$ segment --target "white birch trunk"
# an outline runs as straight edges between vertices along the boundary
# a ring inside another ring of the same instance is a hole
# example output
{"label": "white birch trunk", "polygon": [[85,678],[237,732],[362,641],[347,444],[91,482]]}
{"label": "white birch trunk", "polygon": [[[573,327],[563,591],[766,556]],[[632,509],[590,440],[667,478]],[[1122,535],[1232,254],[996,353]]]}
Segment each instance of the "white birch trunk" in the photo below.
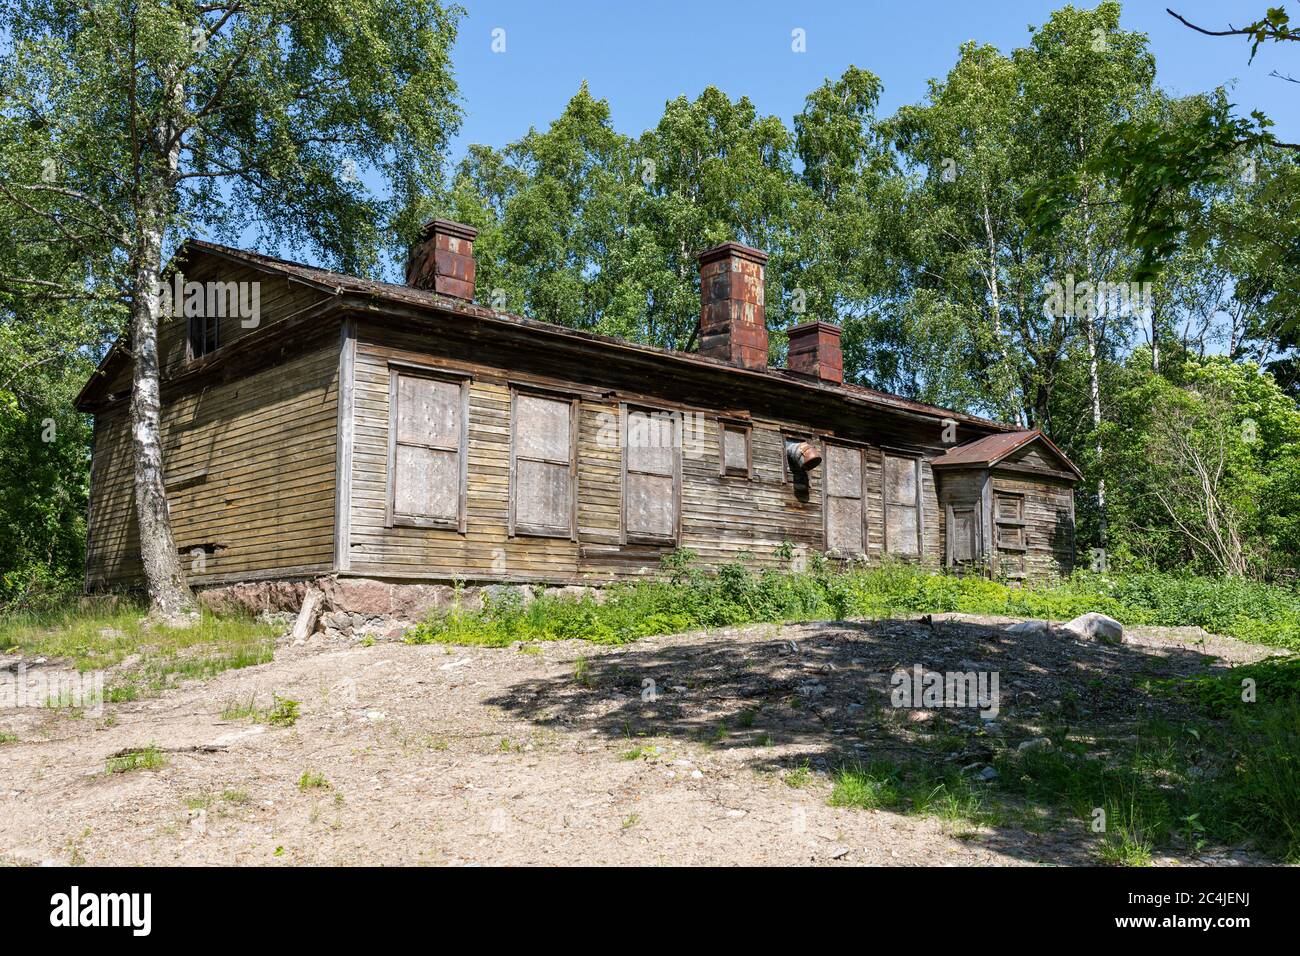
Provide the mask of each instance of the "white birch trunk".
{"label": "white birch trunk", "polygon": [[[160,368],[158,346],[161,305],[160,279],[164,232],[173,180],[180,158],[180,141],[172,143],[173,125],[163,120],[153,132],[158,149],[166,149],[166,176],[160,177],[154,169],[141,176],[144,193],[138,214],[132,296],[131,337],[133,364],[130,422],[134,455],[133,486],[141,556],[151,617],[175,623],[198,607],[185,577],[171,527],[166,494],[161,436]],[[183,94],[178,78],[172,77],[172,101],[175,105]]]}

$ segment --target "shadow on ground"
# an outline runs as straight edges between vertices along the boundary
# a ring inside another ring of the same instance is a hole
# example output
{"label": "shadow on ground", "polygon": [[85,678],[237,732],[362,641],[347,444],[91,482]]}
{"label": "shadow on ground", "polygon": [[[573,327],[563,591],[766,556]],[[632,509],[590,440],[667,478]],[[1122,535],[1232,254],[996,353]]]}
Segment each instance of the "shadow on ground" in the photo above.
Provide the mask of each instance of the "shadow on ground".
{"label": "shadow on ground", "polygon": [[[488,703],[534,723],[627,740],[629,749],[654,738],[690,740],[722,752],[740,751],[738,759],[757,770],[789,771],[802,766],[829,771],[848,765],[884,760],[896,765],[916,761],[973,778],[998,755],[1048,731],[1089,738],[1104,757],[1107,741],[1121,738],[1146,717],[1177,720],[1188,715],[1182,704],[1143,688],[1144,681],[1203,673],[1225,666],[1214,658],[1173,644],[1157,648],[1084,642],[1059,633],[1011,634],[1002,626],[962,621],[881,620],[750,627],[649,639],[619,649],[595,649],[559,673],[518,681]],[[891,705],[891,675],[919,664],[927,671],[997,674],[997,715],[986,721],[974,707],[910,708]],[[983,843],[1019,855],[1023,836],[993,832]]]}

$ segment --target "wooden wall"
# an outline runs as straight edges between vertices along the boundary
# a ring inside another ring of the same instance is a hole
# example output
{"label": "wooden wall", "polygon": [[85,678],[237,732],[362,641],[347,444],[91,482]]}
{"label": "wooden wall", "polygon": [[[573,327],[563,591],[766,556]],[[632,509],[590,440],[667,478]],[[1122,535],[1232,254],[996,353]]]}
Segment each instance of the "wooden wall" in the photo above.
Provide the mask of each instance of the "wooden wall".
{"label": "wooden wall", "polygon": [[[245,328],[239,316],[228,316],[218,319],[218,347],[226,347],[275,322],[288,317],[323,300],[325,296],[318,290],[292,281],[286,276],[270,274],[214,256],[195,257],[191,266],[183,271],[185,280],[200,282],[258,282],[260,314],[258,327]],[[158,340],[160,371],[164,381],[185,370],[189,357],[187,348],[189,320],[182,316],[170,316],[161,320]],[[129,364],[117,371],[108,390],[113,393],[124,393],[130,390],[131,372]]]}
{"label": "wooden wall", "polygon": [[[991,486],[994,497],[1000,492],[1024,496],[1024,531],[1023,576],[1029,580],[1068,575],[1073,569],[1074,551],[1074,512],[1073,489],[1068,482],[1054,478],[993,469]],[[995,577],[999,569],[995,566]]]}
{"label": "wooden wall", "polygon": [[[685,403],[671,380],[662,379],[659,388],[623,386],[615,368],[596,368],[581,376],[559,372],[543,350],[499,352],[490,346],[461,341],[450,323],[447,336],[402,331],[362,319],[355,348],[349,516],[340,569],[356,575],[404,578],[571,582],[595,582],[633,577],[657,570],[667,546],[623,543],[621,524],[621,455],[616,432],[622,402],[682,411],[695,428],[687,427],[681,463],[680,546],[696,551],[704,564],[715,566],[749,551],[757,564],[775,564],[774,550],[787,540],[809,552],[823,548],[823,470],[814,471],[805,492],[798,494],[783,465],[784,432],[807,433],[817,423],[756,412],[751,415],[752,478],[720,475],[718,415],[733,419],[748,409]],[[466,510],[467,530],[386,526],[390,363],[406,363],[470,375]],[[577,540],[509,535],[510,384],[555,388],[579,397],[577,460]],[[865,453],[868,559],[879,560],[883,554],[882,451],[856,437]],[[943,561],[944,525],[929,461],[922,460],[923,562],[936,566]]]}
{"label": "wooden wall", "polygon": [[[976,504],[979,511],[979,535],[985,568],[993,577],[1012,581],[1067,576],[1074,566],[1074,507],[1072,482],[1051,474],[1035,474],[1023,469],[1034,467],[1053,471],[1060,463],[1032,448],[1008,458],[1005,468],[986,469],[978,468],[944,470],[941,479],[941,500],[946,505],[958,506]],[[1013,520],[999,510],[999,498],[1019,500],[1018,516]]]}
{"label": "wooden wall", "polygon": [[[175,539],[192,583],[205,584],[263,576],[317,573],[332,568],[335,496],[338,344],[335,331],[289,353],[281,362],[225,383],[196,387],[180,395],[164,396],[163,442],[165,468]],[[125,402],[96,415],[87,553],[87,587],[102,588],[140,583],[139,544],[132,495],[132,454]],[[203,574],[190,553],[204,548]]]}
{"label": "wooden wall", "polygon": [[[704,565],[715,566],[748,553],[757,565],[776,564],[775,550],[788,540],[804,555],[824,549],[825,464],[800,489],[790,478],[783,459],[785,436],[809,437],[819,447],[832,440],[862,450],[867,561],[885,559],[883,466],[885,451],[921,457],[921,563],[937,567],[945,561],[946,521],[929,459],[942,452],[939,420],[863,407],[761,378],[721,383],[719,373],[699,368],[670,376],[646,357],[606,362],[599,347],[544,346],[537,331],[499,332],[465,316],[403,328],[362,311],[345,318],[342,352],[337,320],[305,321],[235,361],[165,384],[187,369],[185,319],[168,322],[159,335],[164,357],[164,455],[176,540],[195,584],[340,572],[398,579],[597,583],[654,573],[671,545],[627,543],[622,526],[623,461],[617,432],[625,404],[678,412],[686,422],[680,469],[679,546],[696,551]],[[387,525],[390,361],[469,375],[465,530]],[[510,387],[554,389],[577,400],[576,533],[571,537],[510,536]],[[96,413],[86,583],[94,589],[140,583],[139,548],[131,494],[131,450],[124,402],[116,399]],[[1069,481],[1010,469],[974,488],[985,499],[999,488],[1026,496],[1025,572],[1032,575],[1068,572],[1073,554],[1073,496]],[[262,327],[309,309],[324,298],[318,290],[203,258],[188,279],[262,282]],[[721,475],[719,419],[750,423],[751,476]],[[223,348],[249,332],[232,316],[221,327]],[[1031,451],[1010,464],[1022,470],[1053,466]],[[996,533],[985,509],[984,535]],[[190,557],[194,548],[204,551],[201,566]],[[945,490],[962,479],[944,474]]]}

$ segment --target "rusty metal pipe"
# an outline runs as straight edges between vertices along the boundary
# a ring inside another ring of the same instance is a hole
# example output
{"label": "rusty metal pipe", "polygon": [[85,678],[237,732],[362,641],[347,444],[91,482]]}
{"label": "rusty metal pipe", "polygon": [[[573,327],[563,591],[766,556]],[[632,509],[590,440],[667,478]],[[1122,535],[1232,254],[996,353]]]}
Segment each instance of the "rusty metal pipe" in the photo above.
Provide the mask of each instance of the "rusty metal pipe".
{"label": "rusty metal pipe", "polygon": [[822,457],[814,445],[807,441],[787,440],[785,447],[788,462],[793,473],[798,474],[810,471],[818,466],[822,461]]}

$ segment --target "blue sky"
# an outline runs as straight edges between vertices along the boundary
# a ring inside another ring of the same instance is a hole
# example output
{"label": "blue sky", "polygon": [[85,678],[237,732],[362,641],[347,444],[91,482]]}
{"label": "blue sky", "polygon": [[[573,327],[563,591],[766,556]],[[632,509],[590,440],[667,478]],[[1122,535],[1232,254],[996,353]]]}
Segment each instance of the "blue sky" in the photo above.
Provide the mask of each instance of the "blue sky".
{"label": "blue sky", "polygon": [[[566,0],[459,0],[467,12],[452,59],[467,114],[451,158],[458,159],[471,142],[500,147],[524,134],[530,126],[546,127],[586,78],[593,94],[610,102],[615,127],[632,136],[657,123],[666,101],[683,94],[691,98],[712,84],[735,98],[747,94],[759,110],[790,121],[807,93],[851,64],[874,71],[884,82],[881,116],[925,97],[928,79],[945,76],[965,39],[994,44],[1006,52],[1027,42],[1029,25],[1042,24],[1062,2],[1018,0],[785,3],[756,0],[738,3]],[[1272,70],[1300,76],[1300,57],[1293,48],[1262,47],[1253,64],[1244,38],[1212,38],[1191,31],[1164,12],[1167,5],[1199,25],[1217,29],[1250,22],[1278,0],[1231,2],[1208,0],[1135,0],[1124,5],[1123,27],[1147,33],[1158,65],[1158,83],[1175,93],[1193,93],[1237,81],[1232,97],[1242,114],[1258,107],[1274,120],[1279,137],[1300,139],[1300,86],[1268,75]],[[791,52],[791,31],[805,30],[807,52]],[[505,52],[493,53],[493,30],[504,30]]]}

